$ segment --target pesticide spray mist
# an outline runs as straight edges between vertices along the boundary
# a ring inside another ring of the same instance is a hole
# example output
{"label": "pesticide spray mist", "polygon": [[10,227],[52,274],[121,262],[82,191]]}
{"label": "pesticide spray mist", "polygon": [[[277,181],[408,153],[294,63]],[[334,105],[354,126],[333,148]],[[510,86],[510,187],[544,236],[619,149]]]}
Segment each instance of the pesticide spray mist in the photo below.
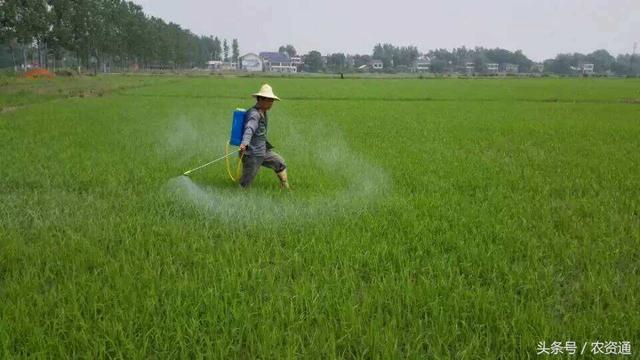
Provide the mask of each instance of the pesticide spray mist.
{"label": "pesticide spray mist", "polygon": [[[295,160],[296,167],[311,167],[319,174],[330,174],[332,189],[307,188],[298,195],[296,191],[296,170],[289,161],[293,192],[279,191],[274,188],[242,190],[238,185],[209,185],[200,183],[186,176],[179,176],[169,180],[164,189],[171,199],[193,209],[202,214],[231,225],[250,223],[257,226],[289,221],[298,223],[348,215],[363,211],[365,207],[381,200],[387,189],[389,182],[383,169],[370,163],[359,157],[350,149],[342,136],[334,130],[330,131],[318,125],[306,126],[303,133],[293,122],[285,122],[277,129],[286,133],[287,148],[296,149]],[[178,132],[173,132],[170,149],[184,148],[176,145],[182,139],[199,142],[194,136],[192,131],[188,130],[188,137]],[[267,172],[274,177],[274,187],[277,181],[271,170],[262,167],[261,172]],[[212,166],[223,174],[222,166],[217,164]],[[190,129],[181,122],[179,128]],[[283,152],[285,159],[294,157]],[[299,173],[306,174],[305,169],[300,169]],[[321,119],[312,124],[322,124]],[[312,142],[307,139],[319,139]]]}

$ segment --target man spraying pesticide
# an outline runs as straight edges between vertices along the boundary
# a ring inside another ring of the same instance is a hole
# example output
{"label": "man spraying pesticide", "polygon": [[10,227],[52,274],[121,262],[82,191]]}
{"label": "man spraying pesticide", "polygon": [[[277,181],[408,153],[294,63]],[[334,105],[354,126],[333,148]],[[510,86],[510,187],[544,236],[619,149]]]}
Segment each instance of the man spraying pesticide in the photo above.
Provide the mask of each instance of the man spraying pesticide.
{"label": "man spraying pesticide", "polygon": [[[240,186],[246,189],[252,183],[261,165],[273,169],[279,179],[282,188],[289,189],[285,160],[280,155],[273,151],[273,147],[267,140],[268,112],[271,108],[275,100],[280,100],[273,92],[272,87],[265,83],[257,93],[252,94],[256,99],[256,103],[250,110],[235,109],[231,134],[231,139],[225,149],[225,155],[217,159],[186,172],[182,175],[188,176],[193,172],[208,166],[221,160],[227,159],[227,170],[232,180],[237,180],[231,173],[228,157],[234,153],[239,151],[242,165],[242,174],[239,178]],[[239,150],[229,153],[228,145],[239,146]],[[240,167],[240,161],[237,168],[239,173]]]}
{"label": "man spraying pesticide", "polygon": [[243,168],[242,175],[240,179],[240,186],[244,188],[249,187],[255,178],[261,165],[274,170],[279,179],[281,187],[288,189],[289,185],[287,175],[286,165],[284,159],[273,150],[273,146],[268,142],[267,137],[268,118],[267,114],[273,105],[275,100],[280,100],[273,92],[272,88],[269,84],[264,84],[257,93],[252,94],[256,99],[256,104],[246,112],[242,138],[240,146],[240,150],[242,158]]}

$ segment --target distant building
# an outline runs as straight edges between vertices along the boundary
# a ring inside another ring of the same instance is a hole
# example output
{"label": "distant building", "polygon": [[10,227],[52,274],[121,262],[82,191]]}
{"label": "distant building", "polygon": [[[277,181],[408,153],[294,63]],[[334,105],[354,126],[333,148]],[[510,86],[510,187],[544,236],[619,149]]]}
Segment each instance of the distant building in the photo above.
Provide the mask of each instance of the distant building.
{"label": "distant building", "polygon": [[295,56],[290,58],[291,65],[296,66],[302,65],[303,63],[302,58],[298,56]]}
{"label": "distant building", "polygon": [[592,75],[594,72],[594,64],[580,64],[582,65],[574,66],[570,66],[570,69],[576,74],[588,75]]}
{"label": "distant building", "polygon": [[417,59],[413,64],[412,67],[412,71],[417,72],[428,72],[430,69],[430,59],[427,57]]}
{"label": "distant building", "polygon": [[504,72],[509,74],[513,74],[518,72],[519,68],[519,66],[515,64],[506,63],[505,65],[504,63]]}
{"label": "distant building", "polygon": [[245,71],[252,72],[259,72],[263,71],[263,62],[261,58],[256,54],[252,53],[248,53],[240,57],[240,68]]}
{"label": "distant building", "polygon": [[230,61],[225,62],[217,60],[212,60],[214,61],[208,61],[207,64],[207,69],[213,71],[232,71],[237,69],[238,67],[238,63],[234,62],[228,62]]}
{"label": "distant building", "polygon": [[543,73],[544,69],[544,64],[540,63],[536,63],[534,64],[533,64],[530,70],[530,72],[535,73]]}
{"label": "distant building", "polygon": [[291,65],[296,67],[297,71],[301,71],[303,68],[304,62],[301,56],[295,56],[290,58],[291,62]]}
{"label": "distant building", "polygon": [[383,68],[383,62],[380,60],[374,59],[372,60],[371,60],[370,64],[369,64],[373,70],[382,70]]}
{"label": "distant building", "polygon": [[473,62],[467,62],[465,65],[465,70],[468,75],[473,74],[475,71],[475,63]]}
{"label": "distant building", "polygon": [[497,74],[499,70],[499,64],[495,63],[489,63],[487,64],[486,65],[486,69],[487,73],[492,74]]}
{"label": "distant building", "polygon": [[594,64],[583,64],[582,67],[582,73],[585,75],[592,75],[594,72]]}
{"label": "distant building", "polygon": [[225,71],[233,71],[238,69],[238,64],[237,62],[233,62],[227,61],[228,62],[223,62],[220,68],[220,70]]}
{"label": "distant building", "polygon": [[207,64],[207,69],[210,70],[220,70],[220,69],[222,65],[222,61],[214,60],[212,61],[208,61]]}
{"label": "distant building", "polygon": [[271,72],[288,73],[297,73],[297,66],[293,65],[291,59],[288,54],[284,53],[274,52],[261,52],[259,55],[263,62],[265,71]]}

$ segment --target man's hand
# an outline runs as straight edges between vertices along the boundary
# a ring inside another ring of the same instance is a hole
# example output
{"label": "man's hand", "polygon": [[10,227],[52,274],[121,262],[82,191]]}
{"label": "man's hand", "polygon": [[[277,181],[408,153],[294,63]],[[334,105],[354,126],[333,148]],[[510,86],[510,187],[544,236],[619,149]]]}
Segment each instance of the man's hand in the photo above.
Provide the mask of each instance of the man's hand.
{"label": "man's hand", "polygon": [[241,144],[240,147],[240,152],[241,154],[245,152],[248,147],[248,144]]}

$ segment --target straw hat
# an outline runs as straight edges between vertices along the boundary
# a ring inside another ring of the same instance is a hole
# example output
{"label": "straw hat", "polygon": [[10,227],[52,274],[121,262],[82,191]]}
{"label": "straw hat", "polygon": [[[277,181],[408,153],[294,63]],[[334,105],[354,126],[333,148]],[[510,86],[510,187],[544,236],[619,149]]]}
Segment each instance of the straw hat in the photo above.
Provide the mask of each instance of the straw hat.
{"label": "straw hat", "polygon": [[281,99],[274,94],[271,86],[267,84],[263,84],[258,92],[251,95],[255,97],[261,96],[259,97],[269,98],[277,100]]}

